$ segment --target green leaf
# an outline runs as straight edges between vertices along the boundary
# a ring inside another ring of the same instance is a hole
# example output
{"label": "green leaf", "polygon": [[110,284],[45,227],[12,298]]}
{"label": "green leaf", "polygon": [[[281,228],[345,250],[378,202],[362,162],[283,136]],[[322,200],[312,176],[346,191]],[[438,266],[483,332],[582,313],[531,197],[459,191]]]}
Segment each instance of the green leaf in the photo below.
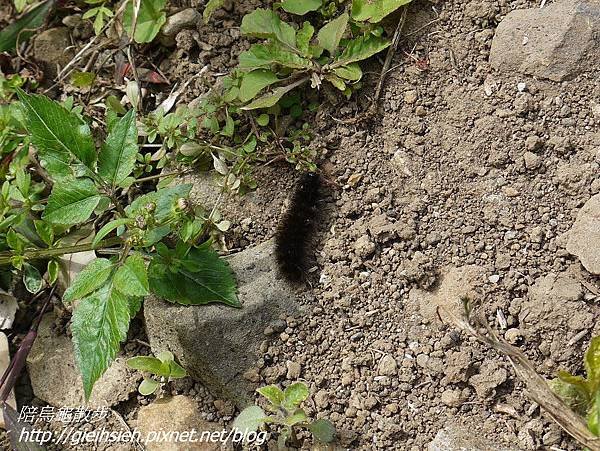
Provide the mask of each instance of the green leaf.
{"label": "green leaf", "polygon": [[155,379],[145,378],[140,384],[138,388],[139,393],[144,396],[148,396],[152,394],[157,390],[160,385],[160,382],[153,380]]}
{"label": "green leaf", "polygon": [[368,21],[371,23],[377,23],[400,7],[411,2],[411,0],[353,0],[352,5],[352,18],[357,21]]}
{"label": "green leaf", "polygon": [[78,224],[87,220],[92,214],[102,197],[92,181],[88,179],[74,179],[67,182],[55,184],[48,200],[47,206],[43,214],[43,219],[51,223],[61,225],[68,226]]}
{"label": "green leaf", "polygon": [[203,12],[203,17],[205,24],[206,22],[207,24],[211,17],[214,12],[222,7],[225,2],[225,0],[209,0],[205,7],[204,11]]}
{"label": "green leaf", "polygon": [[587,378],[590,383],[591,383],[594,394],[600,386],[600,336],[595,336],[591,341],[588,349],[586,352],[584,362]]}
{"label": "green leaf", "polygon": [[54,5],[54,0],[47,0],[36,7],[13,23],[4,28],[0,33],[0,52],[12,51],[16,48],[17,42],[22,43],[28,40],[35,33],[35,29],[43,25],[51,9]]}
{"label": "green leaf", "polygon": [[37,268],[32,265],[28,263],[23,263],[23,280],[25,287],[30,293],[34,294],[41,290],[43,284],[43,280],[41,275]]}
{"label": "green leaf", "polygon": [[36,95],[28,95],[18,88],[17,92],[25,111],[27,129],[38,152],[42,166],[57,180],[76,175],[80,171],[77,165],[83,165],[92,171],[96,161],[97,155],[90,129],[88,125],[82,122],[76,114],[67,110],[60,104],[44,96]]}
{"label": "green leaf", "polygon": [[297,409],[293,414],[285,418],[285,424],[289,426],[293,426],[299,423],[307,422],[308,418],[305,412],[301,409]]}
{"label": "green leaf", "polygon": [[106,236],[113,230],[119,227],[125,225],[130,224],[134,221],[129,218],[120,218],[115,220],[111,221],[103,226],[97,233],[92,242],[92,247],[97,247],[101,240]]}
{"label": "green leaf", "polygon": [[348,14],[345,11],[343,14],[329,22],[320,29],[317,36],[317,40],[320,46],[329,52],[330,55],[334,55],[339,45],[341,39],[346,29],[349,18]]}
{"label": "green leaf", "polygon": [[95,291],[105,284],[112,272],[114,266],[108,259],[98,258],[91,262],[78,274],[69,288],[65,292],[63,296],[63,301],[68,302],[86,297],[91,293]]}
{"label": "green leaf", "polygon": [[138,356],[130,358],[126,361],[127,366],[133,369],[145,372],[151,373],[157,376],[164,377],[169,377],[169,371],[168,366],[165,367],[160,359],[150,356]]}
{"label": "green leaf", "polygon": [[336,432],[335,428],[331,422],[325,419],[319,419],[309,424],[309,429],[315,438],[319,441],[325,443],[329,443],[333,441],[335,437]]}
{"label": "green leaf", "polygon": [[113,361],[120,347],[120,343],[126,339],[130,321],[128,298],[113,287],[109,281],[105,285],[88,297],[81,300],[73,314],[71,327],[73,338],[75,358],[82,376],[85,398],[89,399],[95,382],[100,378]]}
{"label": "green leaf", "polygon": [[351,81],[359,81],[362,77],[362,71],[358,63],[350,63],[349,65],[336,68],[333,70],[336,75],[344,79]]}
{"label": "green leaf", "polygon": [[278,77],[271,70],[257,69],[243,75],[241,83],[238,97],[242,102],[246,102],[254,98],[261,90],[270,85],[279,81]]}
{"label": "green leaf", "polygon": [[157,191],[146,194],[135,199],[125,210],[129,217],[134,218],[141,213],[143,209],[147,208],[149,204],[153,204],[155,209],[154,214],[156,221],[161,222],[169,217],[173,212],[173,210],[179,198],[186,198],[189,196],[192,186],[191,184],[183,184],[170,187],[162,188]]}
{"label": "green leaf", "polygon": [[273,406],[278,407],[280,406],[284,399],[284,393],[278,386],[274,385],[270,385],[268,386],[262,387],[256,390],[260,394],[269,400],[269,401]]}
{"label": "green leaf", "polygon": [[310,56],[310,42],[314,34],[315,29],[308,21],[304,21],[302,28],[298,30],[297,35],[297,48],[306,56]]}
{"label": "green leaf", "polygon": [[265,412],[258,406],[249,406],[241,411],[232,424],[232,429],[246,433],[255,432],[264,424],[264,420],[266,416]]}
{"label": "green leaf", "polygon": [[[141,0],[139,13],[137,19],[134,37],[134,40],[139,43],[149,43],[154,39],[166,21],[166,14],[164,9],[168,0]],[[123,17],[124,24],[129,36],[131,36],[133,23],[134,7],[135,2],[131,1],[126,8]]]}
{"label": "green leaf", "polygon": [[136,162],[136,156],[138,152],[137,141],[138,137],[134,110],[131,110],[121,118],[110,131],[100,153],[99,158],[98,173],[114,190],[132,172]]}
{"label": "green leaf", "polygon": [[173,360],[172,359],[169,363],[170,369],[170,377],[171,379],[175,379],[182,378],[187,376],[187,374],[186,370]]}
{"label": "green leaf", "polygon": [[300,403],[307,399],[309,395],[309,391],[307,385],[302,382],[297,382],[288,386],[284,391],[284,397],[283,406],[288,410],[298,407]]}
{"label": "green leaf", "polygon": [[122,293],[134,296],[145,296],[149,294],[149,285],[146,267],[143,259],[139,254],[135,254],[128,257],[123,265],[117,268],[113,281],[115,288],[121,291]]}
{"label": "green leaf", "polygon": [[49,246],[53,245],[54,239],[54,232],[52,226],[46,222],[41,220],[34,220],[34,225],[37,233],[45,244]]}
{"label": "green leaf", "polygon": [[600,434],[599,422],[600,418],[600,390],[595,395],[594,401],[588,415],[588,428],[595,436],[599,436]]}
{"label": "green leaf", "polygon": [[325,76],[325,79],[332,83],[335,87],[341,91],[345,91],[346,87],[346,85],[344,81],[340,78],[333,74],[329,74]]}
{"label": "green leaf", "polygon": [[268,114],[264,113],[262,114],[261,114],[256,118],[257,124],[264,127],[265,126],[269,124],[270,118]]}
{"label": "green leaf", "polygon": [[192,248],[186,256],[171,262],[160,255],[155,255],[148,268],[148,275],[151,292],[168,301],[185,305],[198,305],[216,302],[235,307],[242,307],[237,297],[235,280],[229,265],[211,248],[208,242],[197,248]]}
{"label": "green leaf", "polygon": [[322,0],[283,0],[281,5],[282,9],[289,13],[299,15],[304,15],[311,11],[315,11],[321,7]]}
{"label": "green leaf", "polygon": [[244,16],[242,20],[241,29],[242,34],[244,35],[267,39],[275,39],[288,47],[295,48],[296,38],[296,32],[292,26],[282,21],[276,13],[269,9],[256,9],[251,13]]}
{"label": "green leaf", "polygon": [[48,274],[48,281],[50,285],[53,285],[56,281],[58,277],[60,266],[58,261],[53,259],[48,262],[47,270]]}
{"label": "green leaf", "polygon": [[308,81],[308,78],[304,78],[285,86],[278,87],[270,91],[256,99],[249,104],[240,108],[243,110],[249,110],[261,108],[269,108],[275,105],[284,95],[307,81]]}
{"label": "green leaf", "polygon": [[96,78],[96,74],[91,72],[84,72],[76,71],[71,74],[70,80],[72,85],[79,88],[86,88],[91,86]]}
{"label": "green leaf", "polygon": [[340,67],[349,65],[351,63],[364,60],[378,53],[386,48],[390,45],[390,42],[385,39],[371,35],[364,36],[360,36],[353,40],[349,41],[346,47],[338,59],[332,64],[332,68]]}
{"label": "green leaf", "polygon": [[312,63],[309,59],[303,58],[295,53],[285,49],[282,45],[276,42],[272,42],[265,44],[255,44],[247,51],[240,53],[238,58],[239,68],[245,70],[260,69],[258,68],[268,69],[274,64],[288,68],[295,69],[304,69],[312,67]]}

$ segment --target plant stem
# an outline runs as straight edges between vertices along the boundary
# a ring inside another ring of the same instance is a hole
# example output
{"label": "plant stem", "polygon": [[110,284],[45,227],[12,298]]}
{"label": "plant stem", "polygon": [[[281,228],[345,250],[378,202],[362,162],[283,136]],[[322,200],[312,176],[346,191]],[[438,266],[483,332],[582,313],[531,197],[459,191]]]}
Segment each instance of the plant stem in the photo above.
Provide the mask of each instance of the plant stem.
{"label": "plant stem", "polygon": [[37,336],[37,331],[42,318],[53,296],[56,286],[56,284],[51,290],[39,313],[32,323],[26,336],[22,341],[9,366],[5,371],[0,381],[0,403],[5,403],[11,392],[26,362],[27,357]]}
{"label": "plant stem", "polygon": [[[91,250],[114,246],[123,242],[121,238],[115,237],[100,242],[96,247],[92,246],[92,243],[84,243],[82,244],[57,248],[28,250],[23,253],[24,260],[30,260],[42,258],[48,258],[62,255],[89,251]],[[14,252],[0,252],[0,265],[5,265],[11,263],[12,257],[16,255]]]}

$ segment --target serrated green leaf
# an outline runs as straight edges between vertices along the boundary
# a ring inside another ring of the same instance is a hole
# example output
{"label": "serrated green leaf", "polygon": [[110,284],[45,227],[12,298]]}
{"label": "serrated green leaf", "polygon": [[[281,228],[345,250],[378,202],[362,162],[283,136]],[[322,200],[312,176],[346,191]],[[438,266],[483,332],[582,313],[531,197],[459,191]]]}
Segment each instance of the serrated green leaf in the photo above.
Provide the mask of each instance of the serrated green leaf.
{"label": "serrated green leaf", "polygon": [[[154,39],[166,21],[166,14],[164,9],[168,0],[141,0],[139,13],[137,18],[134,36],[134,40],[139,43],[149,43]],[[133,14],[134,2],[130,2],[125,10],[123,17],[123,22],[129,36],[132,36]]]}
{"label": "serrated green leaf", "polygon": [[270,91],[259,97],[249,104],[240,108],[243,110],[251,110],[261,108],[269,108],[275,105],[284,95],[307,81],[308,81],[308,78],[304,78],[285,86],[278,87]]}
{"label": "serrated green leaf", "polygon": [[57,180],[76,175],[80,170],[77,166],[82,165],[93,171],[97,155],[90,129],[88,125],[82,122],[76,114],[67,110],[57,102],[40,95],[29,95],[18,88],[17,93],[25,110],[26,126],[32,141],[38,152],[41,163],[53,178]]}
{"label": "serrated green leaf", "polygon": [[75,278],[73,282],[65,292],[63,296],[63,301],[66,302],[82,299],[98,289],[105,284],[112,272],[114,265],[108,259],[102,258],[97,258],[89,263]]}
{"label": "serrated green leaf", "polygon": [[134,296],[145,296],[149,294],[149,284],[147,274],[147,270],[143,259],[139,254],[135,254],[128,257],[122,266],[118,267],[115,273],[113,284],[114,283],[116,289],[120,290],[122,293]]}
{"label": "serrated green leaf", "polygon": [[207,24],[211,17],[214,12],[222,7],[225,1],[226,0],[209,0],[205,7],[205,8],[203,12],[203,17],[205,24],[206,22]]}
{"label": "serrated green leaf", "polygon": [[149,378],[145,378],[140,384],[138,388],[139,393],[144,396],[148,396],[152,394],[159,388],[160,384],[160,382],[154,380]]}
{"label": "serrated green leaf", "polygon": [[349,18],[348,14],[345,11],[343,14],[329,22],[320,29],[317,35],[317,40],[319,45],[326,50],[333,56],[335,54],[341,39],[346,30]]}
{"label": "serrated green leaf", "polygon": [[114,126],[109,133],[99,155],[98,174],[114,189],[132,172],[136,162],[136,156],[138,152],[137,141],[138,137],[134,110],[129,110]]}
{"label": "serrated green leaf", "polygon": [[322,0],[284,0],[281,4],[282,9],[289,13],[297,15],[304,15],[311,11],[315,11],[320,8],[322,4]]}
{"label": "serrated green leaf", "polygon": [[379,23],[382,19],[396,10],[400,7],[411,2],[411,0],[353,0],[352,5],[352,18],[357,21],[368,21],[371,23]]}
{"label": "serrated green leaf", "polygon": [[240,30],[244,35],[267,39],[275,39],[288,47],[295,48],[296,38],[296,32],[292,26],[282,21],[276,13],[269,9],[256,9],[251,13],[244,16],[242,22]]}
{"label": "serrated green leaf", "polygon": [[246,102],[254,98],[261,90],[270,85],[279,81],[278,77],[272,71],[263,69],[257,69],[243,75],[239,91],[238,97],[242,102]]}
{"label": "serrated green leaf", "polygon": [[309,391],[307,385],[302,382],[297,382],[292,384],[291,384],[284,390],[284,394],[283,407],[287,409],[287,410],[291,410],[298,407],[303,401],[307,399],[309,395]]}
{"label": "serrated green leaf", "polygon": [[0,33],[0,52],[12,51],[16,48],[17,42],[22,43],[28,40],[35,33],[35,29],[44,24],[46,18],[54,5],[54,0],[47,0],[36,7],[13,23],[4,28]]}
{"label": "serrated green leaf", "polygon": [[350,63],[349,65],[340,67],[334,69],[334,73],[341,78],[351,81],[359,81],[362,77],[362,71],[358,63]]}
{"label": "serrated green leaf", "polygon": [[92,214],[102,197],[92,181],[88,179],[76,179],[63,183],[55,184],[48,200],[47,206],[43,214],[43,219],[53,224],[68,226],[78,224],[87,220]]}
{"label": "serrated green leaf", "polygon": [[256,391],[263,396],[268,399],[271,404],[276,407],[280,406],[284,399],[284,392],[280,388],[275,385],[268,385],[270,386],[265,386],[257,389]]}
{"label": "serrated green leaf", "polygon": [[275,42],[271,42],[266,44],[255,44],[247,51],[240,53],[238,58],[239,68],[244,70],[261,69],[268,69],[274,64],[288,68],[295,69],[304,69],[312,67],[312,63],[309,59],[303,58],[295,53],[285,49],[281,44]]}
{"label": "serrated green leaf", "polygon": [[236,292],[236,285],[232,270],[226,262],[218,256],[216,252],[210,248],[210,243],[207,242],[198,248],[192,248],[184,258],[170,261],[159,255],[154,255],[148,269],[148,275],[151,292],[170,302],[186,305],[200,305],[214,302],[221,303],[234,307],[241,307]]}
{"label": "serrated green leaf", "polygon": [[266,416],[265,412],[258,406],[249,406],[241,411],[232,424],[232,429],[240,431],[247,434],[251,432],[255,432],[264,424],[264,420]]}
{"label": "serrated green leaf", "polygon": [[360,36],[348,42],[347,46],[337,60],[332,64],[332,68],[335,68],[348,65],[351,63],[364,60],[374,55],[387,48],[391,43],[385,39],[371,35],[367,35],[365,36]]}
{"label": "serrated green leaf", "polygon": [[333,441],[335,437],[336,432],[335,428],[331,422],[325,419],[319,419],[309,424],[309,429],[315,438],[321,442],[325,443],[329,443]]}
{"label": "serrated green leaf", "polygon": [[103,226],[97,233],[94,238],[92,242],[92,247],[96,247],[104,237],[105,237],[113,230],[119,227],[125,225],[130,224],[134,221],[129,218],[121,218],[111,221]]}
{"label": "serrated green leaf", "polygon": [[130,321],[128,298],[120,292],[109,282],[89,296],[83,299],[73,313],[71,329],[73,337],[75,359],[82,376],[85,398],[89,399],[95,383],[112,363],[120,347],[120,343],[126,339]]}
{"label": "serrated green leaf", "polygon": [[23,280],[25,287],[30,293],[34,294],[41,290],[43,284],[43,280],[41,275],[37,268],[32,265],[28,263],[23,263]]}

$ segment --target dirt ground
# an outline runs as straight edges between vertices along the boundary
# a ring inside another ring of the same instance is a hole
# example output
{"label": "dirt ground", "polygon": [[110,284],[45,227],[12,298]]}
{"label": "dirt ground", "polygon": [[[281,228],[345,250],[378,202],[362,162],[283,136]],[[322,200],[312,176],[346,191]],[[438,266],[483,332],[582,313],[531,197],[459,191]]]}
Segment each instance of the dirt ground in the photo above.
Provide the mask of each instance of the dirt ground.
{"label": "dirt ground", "polygon": [[[263,383],[286,382],[289,363],[297,364],[313,395],[310,411],[333,421],[340,434],[342,448],[424,450],[442,428],[451,426],[510,449],[579,449],[527,396],[507,360],[475,342],[429,313],[426,304],[438,287],[463,269],[478,274],[472,288],[490,324],[527,354],[541,375],[551,379],[559,369],[582,372],[582,357],[591,337],[599,334],[598,284],[565,249],[565,236],[583,203],[600,190],[599,165],[600,118],[592,114],[592,102],[600,93],[598,81],[584,76],[559,84],[517,74],[505,75],[491,69],[488,58],[495,27],[512,9],[538,7],[539,1],[515,0],[417,0],[410,5],[403,38],[380,102],[379,114],[369,121],[351,121],[366,109],[378,78],[382,61],[373,61],[362,90],[349,102],[340,98],[323,104],[314,119],[315,145],[322,152],[327,176],[341,187],[329,187],[320,207],[328,213],[320,226],[313,284],[300,295],[308,316],[287,319],[285,330],[270,344],[256,366]],[[239,37],[239,17],[260,3],[251,0],[216,13],[212,22],[180,35],[172,54],[159,54],[157,63],[171,82],[182,82],[208,65],[208,76],[195,79],[181,99],[188,102],[206,91],[220,73],[230,70],[247,42]],[[227,238],[230,248],[244,248],[272,237],[296,173],[283,165],[260,169],[257,190],[243,198],[230,196],[221,210],[234,224]],[[175,388],[202,401],[208,421],[226,421],[232,417],[228,409],[215,409],[214,399],[198,384],[186,381]],[[140,397],[118,409],[126,421],[134,417]],[[199,0],[181,6],[204,7]]]}

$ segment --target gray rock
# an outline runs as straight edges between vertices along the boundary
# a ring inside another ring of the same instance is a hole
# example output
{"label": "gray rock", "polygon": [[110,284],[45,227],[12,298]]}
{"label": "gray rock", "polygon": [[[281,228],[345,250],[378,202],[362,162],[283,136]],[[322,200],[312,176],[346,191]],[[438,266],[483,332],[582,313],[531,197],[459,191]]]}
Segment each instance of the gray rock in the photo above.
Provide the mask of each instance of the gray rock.
{"label": "gray rock", "polygon": [[[151,437],[162,431],[167,432],[177,432],[182,433],[186,431],[196,430],[199,438],[202,432],[220,432],[223,428],[217,423],[208,422],[201,417],[197,402],[190,398],[182,395],[178,395],[173,397],[163,398],[140,408],[134,424],[135,429],[140,431],[142,437]],[[157,441],[145,443],[145,448],[149,451],[177,451],[183,449],[192,449],[200,451],[215,451],[223,449],[232,449],[231,443],[221,448],[220,443],[200,442],[189,448],[179,442]]]}
{"label": "gray rock", "polygon": [[556,81],[571,79],[585,71],[597,70],[600,53],[600,48],[595,37],[600,31],[600,6],[597,1],[587,0],[555,2],[541,9],[535,8],[511,11],[502,21],[497,28],[491,47],[490,62],[494,68],[511,74],[515,71]]}
{"label": "gray rock", "polygon": [[428,444],[428,451],[510,451],[517,450],[517,448],[509,448],[499,446],[495,443],[482,438],[480,434],[475,434],[472,428],[462,428],[455,425],[448,425],[437,433],[433,441]]}
{"label": "gray rock", "polygon": [[59,27],[46,30],[41,33],[34,39],[33,50],[34,59],[43,66],[46,79],[51,81],[58,74],[57,66],[61,68],[65,66],[74,56],[74,51],[71,45],[69,30],[65,27]]}
{"label": "gray rock", "polygon": [[162,35],[173,38],[182,30],[188,28],[194,28],[201,19],[201,14],[196,10],[192,8],[187,8],[167,18],[167,19],[161,30]]}
{"label": "gray rock", "polygon": [[595,275],[600,275],[600,194],[596,194],[589,199],[579,211],[575,222],[569,233],[569,237],[566,248],[569,253],[577,256],[586,270]]}
{"label": "gray rock", "polygon": [[[40,324],[37,338],[27,359],[27,368],[35,396],[56,407],[77,407],[86,405],[80,373],[74,361],[73,346],[71,340],[65,335],[58,335],[52,331],[52,324],[57,320],[53,313],[45,315]],[[125,359],[119,357],[96,383],[87,406],[93,408],[104,406],[112,406],[129,399],[131,393],[135,392],[142,376],[139,372],[129,369],[125,363]]]}
{"label": "gray rock", "polygon": [[239,287],[239,298],[243,307],[238,309],[216,304],[205,306],[181,306],[151,297],[145,300],[144,314],[149,340],[154,353],[166,350],[171,351],[190,375],[200,380],[211,392],[220,397],[229,399],[242,406],[252,399],[258,377],[247,377],[261,354],[259,349],[264,337],[264,329],[277,320],[282,313],[292,314],[298,310],[293,289],[276,275],[276,265],[273,253],[273,244],[271,240],[232,256],[228,261],[237,276]]}

